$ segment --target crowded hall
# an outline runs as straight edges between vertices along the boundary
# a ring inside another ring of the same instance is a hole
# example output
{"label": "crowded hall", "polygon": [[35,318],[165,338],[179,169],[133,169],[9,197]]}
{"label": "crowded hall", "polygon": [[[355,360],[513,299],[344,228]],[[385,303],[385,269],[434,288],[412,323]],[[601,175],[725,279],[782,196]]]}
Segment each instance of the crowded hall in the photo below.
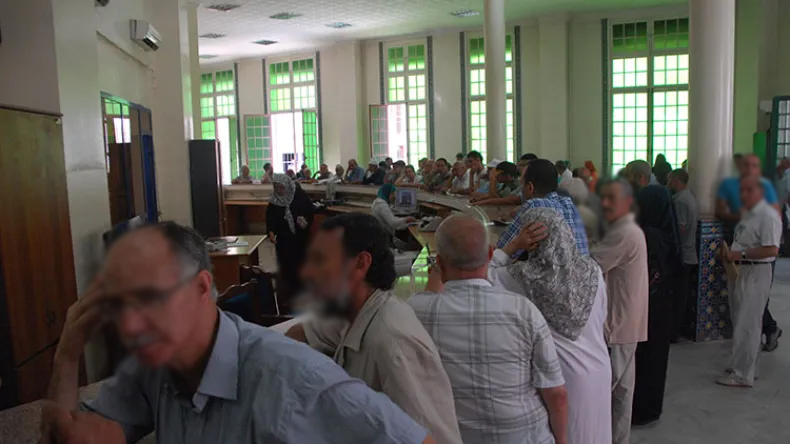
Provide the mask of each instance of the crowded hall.
{"label": "crowded hall", "polygon": [[790,26],[790,0],[312,0],[0,0],[0,315],[0,444],[790,444],[790,347],[781,336],[790,323],[790,251],[787,240],[790,205]]}

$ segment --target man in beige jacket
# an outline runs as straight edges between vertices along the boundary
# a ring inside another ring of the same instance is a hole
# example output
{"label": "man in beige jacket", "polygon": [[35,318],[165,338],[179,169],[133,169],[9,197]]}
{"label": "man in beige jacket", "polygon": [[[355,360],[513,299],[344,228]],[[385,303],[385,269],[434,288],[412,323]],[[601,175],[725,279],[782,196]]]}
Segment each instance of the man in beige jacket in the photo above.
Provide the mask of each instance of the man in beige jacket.
{"label": "man in beige jacket", "polygon": [[631,208],[633,201],[633,189],[627,181],[619,180],[601,185],[601,200],[604,216],[610,226],[602,241],[592,248],[591,255],[599,263],[606,278],[609,310],[605,328],[612,364],[612,435],[614,444],[629,444],[635,378],[635,353],[638,342],[647,340],[649,286],[646,241],[642,230],[635,222]]}

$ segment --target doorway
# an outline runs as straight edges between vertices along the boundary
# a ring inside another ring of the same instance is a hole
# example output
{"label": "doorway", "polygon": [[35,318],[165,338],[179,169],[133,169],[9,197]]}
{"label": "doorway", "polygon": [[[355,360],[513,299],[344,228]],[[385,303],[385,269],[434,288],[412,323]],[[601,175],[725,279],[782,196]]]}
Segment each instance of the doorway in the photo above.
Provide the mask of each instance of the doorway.
{"label": "doorway", "polygon": [[157,221],[159,217],[151,113],[149,109],[103,92],[101,98],[105,147],[105,158],[108,177],[108,191],[110,204],[111,222],[114,226],[138,215],[149,221]]}

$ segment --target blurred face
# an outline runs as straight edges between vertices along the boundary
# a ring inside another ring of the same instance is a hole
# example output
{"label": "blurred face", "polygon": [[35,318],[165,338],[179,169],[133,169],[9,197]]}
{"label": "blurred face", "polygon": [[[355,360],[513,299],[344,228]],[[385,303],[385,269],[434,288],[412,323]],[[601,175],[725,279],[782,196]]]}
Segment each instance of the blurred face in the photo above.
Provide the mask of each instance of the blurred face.
{"label": "blurred face", "polygon": [[357,163],[355,159],[354,161],[353,159],[349,161],[348,164],[349,169],[355,169],[357,167]]}
{"label": "blurred face", "polygon": [[108,301],[105,310],[113,321],[123,342],[134,356],[143,364],[150,367],[166,365],[193,336],[194,321],[211,301],[211,275],[206,270],[194,275],[185,276],[180,265],[164,237],[157,233],[139,231],[129,235],[114,245],[108,256],[104,275],[105,287]]}
{"label": "blurred face", "polygon": [[301,270],[301,276],[308,290],[321,304],[324,313],[332,315],[346,315],[350,307],[352,295],[364,284],[365,276],[370,265],[371,256],[366,252],[352,258],[346,257],[342,242],[342,230],[338,229],[330,231],[322,230],[317,232],[312,241],[308,250],[306,261]]}
{"label": "blurred face", "polygon": [[601,188],[601,203],[604,215],[607,221],[611,223],[619,219],[623,216],[629,213],[632,203],[632,197],[624,197],[622,191],[622,185],[618,183],[612,183]]}
{"label": "blurred face", "polygon": [[436,170],[443,175],[447,174],[449,170],[449,167],[447,163],[443,161],[438,161],[440,162],[436,162]]}
{"label": "blurred face", "polygon": [[590,181],[591,175],[589,170],[585,168],[581,168],[579,171],[579,177],[586,182]]}
{"label": "blurred face", "polygon": [[670,174],[668,177],[667,186],[670,191],[674,194],[680,191],[680,182],[677,178]]}
{"label": "blurred face", "polygon": [[745,208],[748,210],[752,209],[755,205],[761,201],[763,197],[763,190],[762,186],[758,180],[742,180],[740,186],[740,194],[741,200]]}
{"label": "blurred face", "polygon": [[392,158],[388,157],[385,160],[386,164],[391,167],[393,164],[393,162]]}
{"label": "blurred face", "polygon": [[466,167],[464,163],[459,163],[453,167],[453,173],[455,176],[460,178],[464,176],[466,171]]}
{"label": "blurred face", "polygon": [[739,172],[742,177],[759,177],[761,174],[761,170],[760,161],[758,157],[753,155],[747,155],[749,156],[744,156],[740,162]]}
{"label": "blurred face", "polygon": [[426,163],[425,161],[423,168],[423,172],[424,174],[428,174],[432,172],[434,168],[434,162],[432,161],[427,161]]}
{"label": "blurred face", "polygon": [[420,159],[418,162],[418,166],[421,170],[422,169],[427,161],[427,159]]}
{"label": "blurred face", "polygon": [[242,176],[245,177],[249,177],[250,171],[248,167],[247,166],[243,166],[241,170]]}
{"label": "blurred face", "polygon": [[274,191],[277,195],[281,196],[285,196],[287,194],[287,190],[286,186],[280,183],[274,183]]}
{"label": "blurred face", "polygon": [[416,174],[413,168],[411,167],[406,167],[405,172],[405,176],[412,180],[415,178]]}
{"label": "blurred face", "polygon": [[322,164],[320,167],[320,172],[323,173],[328,173],[328,166],[326,164]]}
{"label": "blurred face", "polygon": [[393,172],[397,174],[400,174],[403,170],[403,166],[399,164],[394,164],[393,167]]}
{"label": "blurred face", "polygon": [[511,176],[504,172],[499,170],[496,170],[497,176],[496,175],[497,182],[501,183],[505,183],[509,182],[513,180]]}
{"label": "blurred face", "polygon": [[269,175],[273,174],[273,168],[271,166],[267,166],[269,167],[265,168],[265,173]]}
{"label": "blurred face", "polygon": [[337,175],[342,176],[344,172],[343,168],[338,166],[337,168],[336,166],[336,171],[335,169]]}

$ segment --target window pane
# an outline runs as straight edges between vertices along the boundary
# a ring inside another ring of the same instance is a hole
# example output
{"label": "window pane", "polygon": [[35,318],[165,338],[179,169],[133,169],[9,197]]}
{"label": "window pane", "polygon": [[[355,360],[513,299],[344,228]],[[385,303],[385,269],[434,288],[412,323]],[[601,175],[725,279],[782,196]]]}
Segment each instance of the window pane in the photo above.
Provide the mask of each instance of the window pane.
{"label": "window pane", "polygon": [[399,72],[404,71],[404,52],[402,46],[397,48],[390,48],[388,51],[388,68],[389,72]]}
{"label": "window pane", "polygon": [[409,55],[408,60],[409,66],[409,70],[425,70],[425,56],[424,45],[415,45],[408,47],[408,53]]}

